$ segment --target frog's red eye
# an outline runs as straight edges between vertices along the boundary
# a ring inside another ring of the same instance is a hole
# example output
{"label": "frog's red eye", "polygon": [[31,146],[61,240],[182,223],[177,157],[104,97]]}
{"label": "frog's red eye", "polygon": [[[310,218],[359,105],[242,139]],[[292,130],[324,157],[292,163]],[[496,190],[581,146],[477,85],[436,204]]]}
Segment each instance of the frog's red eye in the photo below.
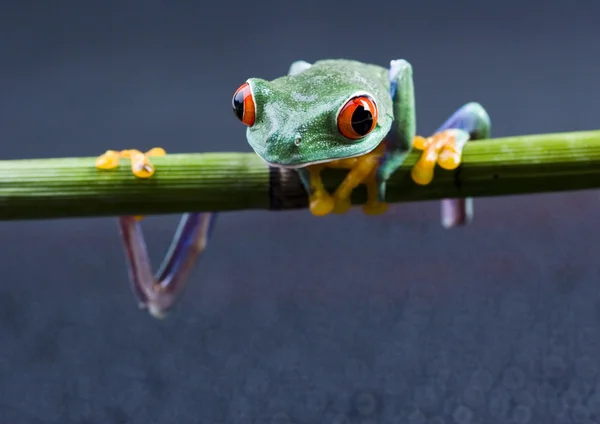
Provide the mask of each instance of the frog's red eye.
{"label": "frog's red eye", "polygon": [[250,87],[248,83],[245,83],[237,89],[232,98],[232,105],[234,113],[241,122],[248,126],[252,126],[255,121],[255,108]]}
{"label": "frog's red eye", "polygon": [[355,140],[362,138],[371,132],[374,128],[377,122],[378,113],[374,100],[367,96],[363,95],[350,99],[342,108],[338,116],[338,128],[341,134],[348,139]]}

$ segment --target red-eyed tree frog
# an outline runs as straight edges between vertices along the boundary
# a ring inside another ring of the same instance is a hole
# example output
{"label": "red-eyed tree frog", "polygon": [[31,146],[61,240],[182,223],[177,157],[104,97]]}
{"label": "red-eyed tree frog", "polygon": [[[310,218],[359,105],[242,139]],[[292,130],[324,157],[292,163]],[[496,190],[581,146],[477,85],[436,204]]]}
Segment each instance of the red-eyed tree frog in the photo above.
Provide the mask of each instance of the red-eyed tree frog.
{"label": "red-eyed tree frog", "polygon": [[[490,138],[491,121],[484,108],[478,103],[468,103],[460,108],[429,138],[417,136],[412,66],[404,59],[390,61],[389,68],[348,60],[320,60],[312,64],[304,61],[293,62],[287,75],[271,81],[251,77],[235,91],[232,100],[233,113],[246,127],[247,141],[255,152],[272,167],[296,169],[308,195],[311,213],[318,216],[347,212],[351,208],[350,197],[354,189],[362,183],[367,187],[367,201],[363,207],[365,214],[380,214],[386,210],[385,196],[387,180],[402,164],[413,148],[424,151],[410,173],[417,184],[426,185],[432,181],[436,164],[448,170],[460,166],[462,150],[467,141]],[[130,275],[134,289],[142,305],[155,316],[162,316],[173,304],[183,289],[188,275],[204,249],[214,226],[216,213],[188,213],[183,216],[169,251],[157,275],[153,277],[142,231],[137,217],[119,217],[120,227],[127,253]],[[164,150],[157,148],[145,153],[136,150],[108,151],[96,160],[97,169],[111,169],[117,167],[121,156],[130,159],[133,174],[141,178],[149,178],[155,171],[148,157],[165,154]],[[442,223],[446,228],[466,224],[471,216],[471,199],[444,199],[442,203]],[[326,167],[347,169],[348,173],[334,193],[328,193],[321,182],[321,171]]]}

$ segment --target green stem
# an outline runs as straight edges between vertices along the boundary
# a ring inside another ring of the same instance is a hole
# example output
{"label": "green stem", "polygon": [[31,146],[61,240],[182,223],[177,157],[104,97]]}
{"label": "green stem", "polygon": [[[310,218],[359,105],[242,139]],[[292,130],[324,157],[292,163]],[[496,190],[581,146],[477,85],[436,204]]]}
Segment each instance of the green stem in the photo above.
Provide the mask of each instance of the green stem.
{"label": "green stem", "polygon": [[[145,180],[135,178],[124,160],[118,170],[100,171],[95,168],[95,157],[0,161],[0,220],[37,219],[101,216],[167,214],[191,211],[224,211],[258,209],[280,210],[307,207],[306,196],[295,172],[270,170],[254,153],[207,153],[203,154],[175,154],[152,159],[158,171],[152,178]],[[433,182],[427,186],[418,186],[411,180],[410,171],[421,152],[413,152],[399,171],[389,181],[387,201],[392,202],[420,201],[446,198],[509,195],[598,188],[600,184],[600,130],[592,131],[507,137],[468,143],[464,150],[462,167],[455,171],[445,171],[438,168]],[[327,187],[331,190],[343,179],[344,171],[331,171],[324,174]],[[366,193],[361,186],[352,198],[355,204],[364,202]]]}

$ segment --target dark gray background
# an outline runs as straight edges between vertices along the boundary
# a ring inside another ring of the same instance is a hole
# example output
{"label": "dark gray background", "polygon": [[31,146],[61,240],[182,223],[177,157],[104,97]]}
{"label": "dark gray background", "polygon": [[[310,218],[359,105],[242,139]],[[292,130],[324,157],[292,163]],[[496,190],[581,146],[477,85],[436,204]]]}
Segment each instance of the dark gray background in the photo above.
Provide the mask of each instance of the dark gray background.
{"label": "dark gray background", "polygon": [[[462,230],[444,231],[439,225],[438,202],[404,205],[383,218],[366,218],[359,212],[317,220],[304,211],[231,213],[223,216],[186,296],[167,320],[158,321],[135,309],[114,219],[1,223],[0,327],[0,423],[401,423],[418,424],[533,423],[600,423],[600,389],[596,375],[600,366],[599,283],[597,218],[600,205],[596,192],[485,199],[477,200],[475,224]],[[471,100],[482,102],[492,115],[494,136],[600,128],[598,1],[427,1],[177,2],[147,1],[4,2],[0,9],[0,133],[2,159],[97,155],[107,149],[165,147],[169,152],[248,151],[243,126],[231,115],[230,98],[236,88],[250,76],[272,79],[285,73],[293,60],[345,57],[385,65],[394,58],[407,58],[414,66],[420,133],[426,135],[460,105]],[[178,217],[155,217],[145,222],[154,258],[159,261]]]}

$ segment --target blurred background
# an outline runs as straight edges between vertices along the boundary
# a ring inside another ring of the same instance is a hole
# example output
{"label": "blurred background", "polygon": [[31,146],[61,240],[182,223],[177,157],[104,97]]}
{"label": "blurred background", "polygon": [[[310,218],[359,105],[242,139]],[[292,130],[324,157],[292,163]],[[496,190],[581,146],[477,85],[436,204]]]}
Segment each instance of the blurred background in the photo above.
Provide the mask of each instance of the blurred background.
{"label": "blurred background", "polygon": [[[229,213],[221,217],[205,257],[198,266],[185,296],[166,320],[159,321],[138,310],[130,292],[125,262],[114,218],[0,223],[0,423],[308,423],[351,424],[600,423],[600,309],[597,217],[600,211],[598,194],[590,192],[478,199],[472,226],[447,232],[440,227],[438,202],[404,205],[382,218],[367,218],[359,210],[342,217],[313,218],[307,211]],[[561,1],[302,1],[66,1],[3,2],[0,6],[0,134],[3,159],[98,155],[108,149],[165,147],[168,152],[249,151],[244,128],[230,112],[230,96],[248,76],[272,79],[285,74],[294,59],[350,58],[386,66],[391,59],[406,58],[414,67],[419,134],[428,135],[459,106],[468,101],[481,101],[493,119],[493,136],[598,129],[600,3],[591,0]],[[149,217],[144,223],[156,266],[170,240],[178,216]]]}

